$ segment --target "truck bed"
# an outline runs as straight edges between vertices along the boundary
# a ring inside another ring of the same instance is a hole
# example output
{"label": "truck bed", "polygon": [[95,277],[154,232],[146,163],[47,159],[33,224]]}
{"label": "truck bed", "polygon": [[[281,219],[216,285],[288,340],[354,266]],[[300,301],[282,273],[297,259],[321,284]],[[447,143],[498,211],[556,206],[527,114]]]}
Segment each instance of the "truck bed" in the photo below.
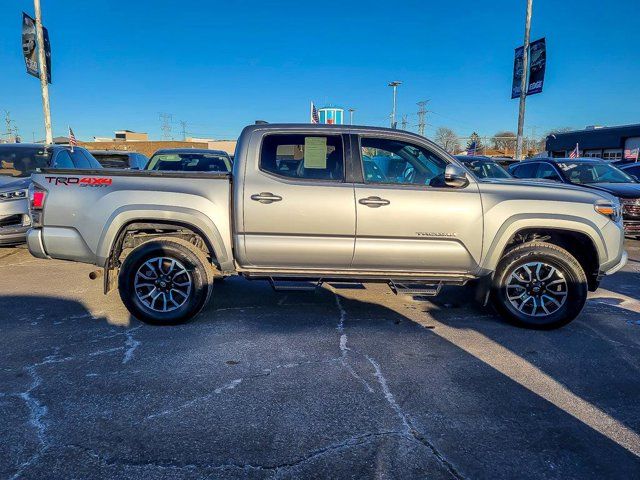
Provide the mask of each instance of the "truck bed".
{"label": "truck bed", "polygon": [[230,222],[231,194],[231,175],[225,173],[152,171],[126,170],[85,170],[47,169],[31,177],[37,186],[47,191],[39,237],[46,255],[57,258],[83,262],[103,266],[108,258],[113,241],[122,228],[137,221],[181,223],[195,225],[210,242],[222,247],[224,252],[231,252],[232,235]]}

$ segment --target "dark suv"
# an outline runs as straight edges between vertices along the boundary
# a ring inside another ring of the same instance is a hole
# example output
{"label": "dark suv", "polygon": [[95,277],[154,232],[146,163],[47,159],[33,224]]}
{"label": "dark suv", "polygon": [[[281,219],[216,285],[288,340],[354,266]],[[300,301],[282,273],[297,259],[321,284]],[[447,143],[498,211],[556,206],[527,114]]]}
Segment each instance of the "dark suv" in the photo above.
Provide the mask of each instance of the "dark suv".
{"label": "dark suv", "polygon": [[30,227],[30,219],[28,209],[28,189],[31,182],[31,174],[44,168],[85,169],[91,169],[102,168],[98,161],[84,148],[58,145],[47,146],[39,144],[0,144],[0,245],[24,243],[26,232]]}
{"label": "dark suv", "polygon": [[510,171],[514,177],[524,179],[541,179],[576,185],[606,192],[619,198],[623,209],[623,219],[626,234],[630,236],[640,236],[640,181],[608,162],[595,158],[539,158],[520,162],[511,166]]}

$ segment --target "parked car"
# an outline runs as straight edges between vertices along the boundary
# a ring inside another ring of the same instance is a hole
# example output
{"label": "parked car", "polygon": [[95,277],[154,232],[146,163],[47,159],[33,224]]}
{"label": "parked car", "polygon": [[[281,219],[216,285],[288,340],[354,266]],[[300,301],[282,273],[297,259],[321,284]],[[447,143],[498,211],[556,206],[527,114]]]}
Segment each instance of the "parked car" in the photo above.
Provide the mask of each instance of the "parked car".
{"label": "parked car", "polygon": [[640,182],[635,178],[609,163],[600,159],[586,158],[537,158],[524,161],[512,166],[510,171],[516,178],[527,179],[538,178],[567,184],[571,184],[606,192],[619,198],[622,204],[625,231],[628,236],[640,236]]}
{"label": "parked car", "polygon": [[459,161],[480,179],[494,178],[497,179],[512,178],[510,173],[492,159],[488,157],[472,156],[459,155],[454,157]]}
{"label": "parked car", "polygon": [[[232,172],[126,171],[113,176],[109,171],[49,172],[35,174],[31,206],[34,227],[28,233],[29,250],[37,258],[57,258],[93,264],[103,268],[105,292],[117,285],[123,302],[135,318],[166,325],[190,319],[202,309],[212,292],[214,277],[241,275],[249,279],[328,281],[332,280],[385,282],[397,293],[435,296],[443,285],[463,285],[475,279],[478,299],[490,299],[501,314],[518,325],[548,329],[566,324],[576,317],[584,306],[588,290],[596,290],[603,275],[617,272],[626,263],[619,201],[606,192],[543,182],[504,181],[478,182],[458,161],[426,138],[402,130],[335,125],[271,124],[247,126],[240,136]],[[371,152],[391,158],[403,175],[365,175],[364,164]],[[68,181],[78,175],[93,178],[97,188],[80,188]]]}
{"label": "parked car", "polygon": [[127,151],[115,150],[92,150],[91,153],[104,168],[115,169],[136,169],[141,170],[145,168],[148,162],[148,158],[144,155],[140,153]]}
{"label": "parked car", "polygon": [[8,245],[24,243],[27,231],[31,225],[28,208],[28,189],[31,183],[31,174],[41,169],[48,168],[79,168],[86,169],[101,168],[100,164],[91,155],[85,148],[75,147],[72,152],[70,147],[58,145],[52,146],[46,146],[39,144],[0,144],[0,245]]}
{"label": "parked car", "polygon": [[146,170],[177,171],[204,172],[211,172],[230,173],[232,166],[232,162],[229,156],[226,152],[219,150],[195,149],[165,149],[155,152],[146,166]]}

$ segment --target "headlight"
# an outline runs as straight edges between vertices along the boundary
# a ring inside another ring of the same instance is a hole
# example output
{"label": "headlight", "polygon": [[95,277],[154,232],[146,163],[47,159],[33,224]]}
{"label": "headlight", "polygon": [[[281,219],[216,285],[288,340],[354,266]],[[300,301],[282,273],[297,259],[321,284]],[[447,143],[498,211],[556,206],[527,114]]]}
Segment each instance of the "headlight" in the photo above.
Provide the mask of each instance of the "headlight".
{"label": "headlight", "polygon": [[615,222],[618,222],[622,217],[621,207],[619,202],[613,202],[606,200],[598,200],[594,205],[594,209],[599,213],[609,218]]}
{"label": "headlight", "polygon": [[0,200],[15,200],[24,199],[28,198],[28,189],[20,189],[20,190],[1,192],[0,195]]}

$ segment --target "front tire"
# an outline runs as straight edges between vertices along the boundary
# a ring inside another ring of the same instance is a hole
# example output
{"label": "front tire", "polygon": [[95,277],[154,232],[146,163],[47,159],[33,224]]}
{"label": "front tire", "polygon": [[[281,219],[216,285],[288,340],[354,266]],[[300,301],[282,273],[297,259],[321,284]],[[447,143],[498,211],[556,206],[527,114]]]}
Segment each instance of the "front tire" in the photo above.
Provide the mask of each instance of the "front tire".
{"label": "front tire", "polygon": [[185,240],[169,238],[163,238],[146,242],[134,249],[125,259],[118,278],[120,296],[124,304],[133,316],[148,323],[163,325],[171,325],[186,321],[196,316],[206,305],[211,295],[213,282],[213,270],[204,252]]}
{"label": "front tire", "polygon": [[588,289],[587,278],[580,264],[569,252],[558,246],[543,242],[530,242],[518,246],[508,251],[499,263],[495,273],[492,288],[492,302],[497,311],[510,322],[525,328],[544,329],[558,328],[571,322],[580,313],[586,302]]}

